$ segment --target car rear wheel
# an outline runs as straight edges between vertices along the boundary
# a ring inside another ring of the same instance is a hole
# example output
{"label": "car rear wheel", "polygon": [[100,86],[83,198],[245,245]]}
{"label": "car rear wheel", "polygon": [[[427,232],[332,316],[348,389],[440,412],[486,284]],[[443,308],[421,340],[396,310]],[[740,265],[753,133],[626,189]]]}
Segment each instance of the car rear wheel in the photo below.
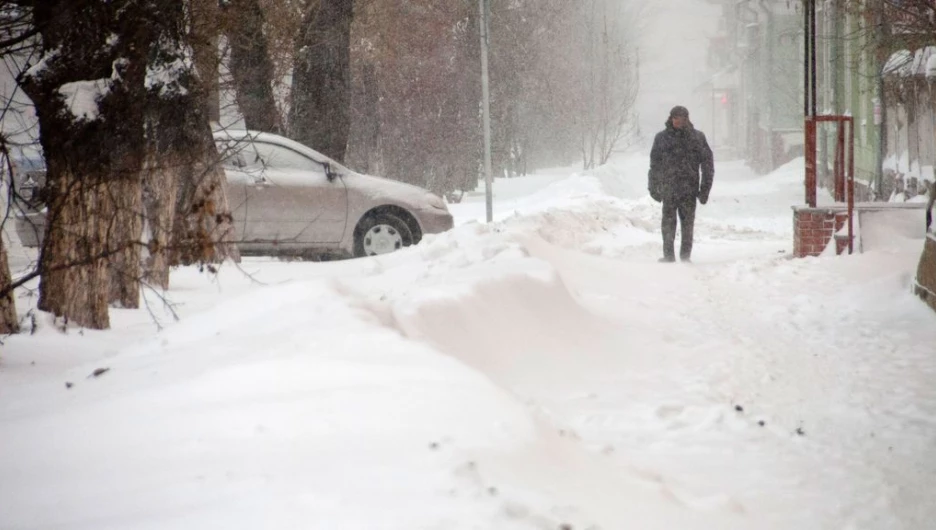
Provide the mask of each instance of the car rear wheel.
{"label": "car rear wheel", "polygon": [[362,219],[356,231],[355,244],[355,256],[372,256],[390,253],[413,244],[413,233],[404,221],[393,215],[382,213],[374,215],[370,215]]}

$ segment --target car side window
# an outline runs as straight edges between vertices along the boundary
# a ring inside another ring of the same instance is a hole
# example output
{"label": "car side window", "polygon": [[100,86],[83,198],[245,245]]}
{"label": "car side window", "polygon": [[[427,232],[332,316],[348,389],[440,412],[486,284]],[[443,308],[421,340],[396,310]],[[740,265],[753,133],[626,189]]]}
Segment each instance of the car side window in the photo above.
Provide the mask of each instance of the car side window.
{"label": "car side window", "polygon": [[218,140],[217,144],[221,158],[222,167],[226,170],[227,178],[239,181],[246,176],[254,182],[271,181],[281,185],[300,184],[318,180],[327,181],[324,165],[300,153],[289,148],[266,142],[246,139]]}
{"label": "car side window", "polygon": [[285,147],[262,142],[253,142],[251,155],[255,155],[252,160],[247,163],[251,165],[256,164],[269,171],[278,172],[288,171],[286,172],[298,171],[325,175],[324,166],[297,152]]}

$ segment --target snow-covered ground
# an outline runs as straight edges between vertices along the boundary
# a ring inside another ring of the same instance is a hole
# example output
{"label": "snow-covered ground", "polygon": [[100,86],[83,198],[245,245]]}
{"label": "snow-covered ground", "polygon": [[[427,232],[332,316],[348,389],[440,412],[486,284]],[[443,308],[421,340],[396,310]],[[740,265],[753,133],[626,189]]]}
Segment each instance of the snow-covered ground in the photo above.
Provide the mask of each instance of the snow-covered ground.
{"label": "snow-covered ground", "polygon": [[[459,226],[408,250],[384,257],[324,264],[252,259],[213,276],[178,270],[166,297],[179,322],[156,293],[146,292],[147,310],[112,310],[112,331],[63,330],[46,315],[35,316],[35,332],[6,338],[0,352],[0,528],[125,529],[129,528],[514,529],[932,528],[936,507],[936,316],[909,292],[922,241],[897,239],[861,255],[792,260],[792,206],[801,200],[802,161],[762,178],[737,162],[719,163],[710,204],[699,209],[694,264],[658,264],[660,207],[646,196],[646,156],[631,156],[583,176],[570,168],[496,183],[496,222],[485,226],[483,193],[451,206]],[[24,290],[17,302],[22,313],[34,302]]]}

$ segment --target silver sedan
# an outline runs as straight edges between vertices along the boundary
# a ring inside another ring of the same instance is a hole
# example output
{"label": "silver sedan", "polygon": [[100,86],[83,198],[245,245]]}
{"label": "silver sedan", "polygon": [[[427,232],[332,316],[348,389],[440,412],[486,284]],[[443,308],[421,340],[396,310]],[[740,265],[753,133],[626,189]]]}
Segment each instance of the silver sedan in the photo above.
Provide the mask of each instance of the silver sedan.
{"label": "silver sedan", "polygon": [[[277,135],[243,130],[225,130],[214,133],[226,176],[226,192],[238,237],[238,246],[243,254],[318,256],[324,255],[369,256],[383,254],[418,243],[425,234],[440,233],[453,227],[453,220],[443,199],[420,187],[383,178],[356,173],[306,146]],[[36,211],[16,217],[16,229],[25,246],[39,246],[44,222],[44,212]]]}

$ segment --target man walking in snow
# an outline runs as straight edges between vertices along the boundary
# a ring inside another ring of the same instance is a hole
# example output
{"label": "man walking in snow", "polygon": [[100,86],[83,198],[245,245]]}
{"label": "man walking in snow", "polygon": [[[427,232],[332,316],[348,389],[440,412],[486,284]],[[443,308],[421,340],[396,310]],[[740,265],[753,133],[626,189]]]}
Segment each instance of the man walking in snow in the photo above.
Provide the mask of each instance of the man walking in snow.
{"label": "man walking in snow", "polygon": [[682,233],[680,252],[680,260],[690,262],[693,240],[693,231],[697,199],[703,205],[707,203],[713,183],[714,173],[713,155],[704,134],[692,126],[687,108],[677,105],[671,111],[664,130],[656,135],[651,152],[648,189],[652,198],[662,204],[662,230],[664,255],[660,262],[675,262],[674,244],[678,217]]}
{"label": "man walking in snow", "polygon": [[933,209],[936,204],[936,182],[930,182],[927,184],[929,197],[926,208],[926,228],[928,232],[931,227],[933,220]]}

